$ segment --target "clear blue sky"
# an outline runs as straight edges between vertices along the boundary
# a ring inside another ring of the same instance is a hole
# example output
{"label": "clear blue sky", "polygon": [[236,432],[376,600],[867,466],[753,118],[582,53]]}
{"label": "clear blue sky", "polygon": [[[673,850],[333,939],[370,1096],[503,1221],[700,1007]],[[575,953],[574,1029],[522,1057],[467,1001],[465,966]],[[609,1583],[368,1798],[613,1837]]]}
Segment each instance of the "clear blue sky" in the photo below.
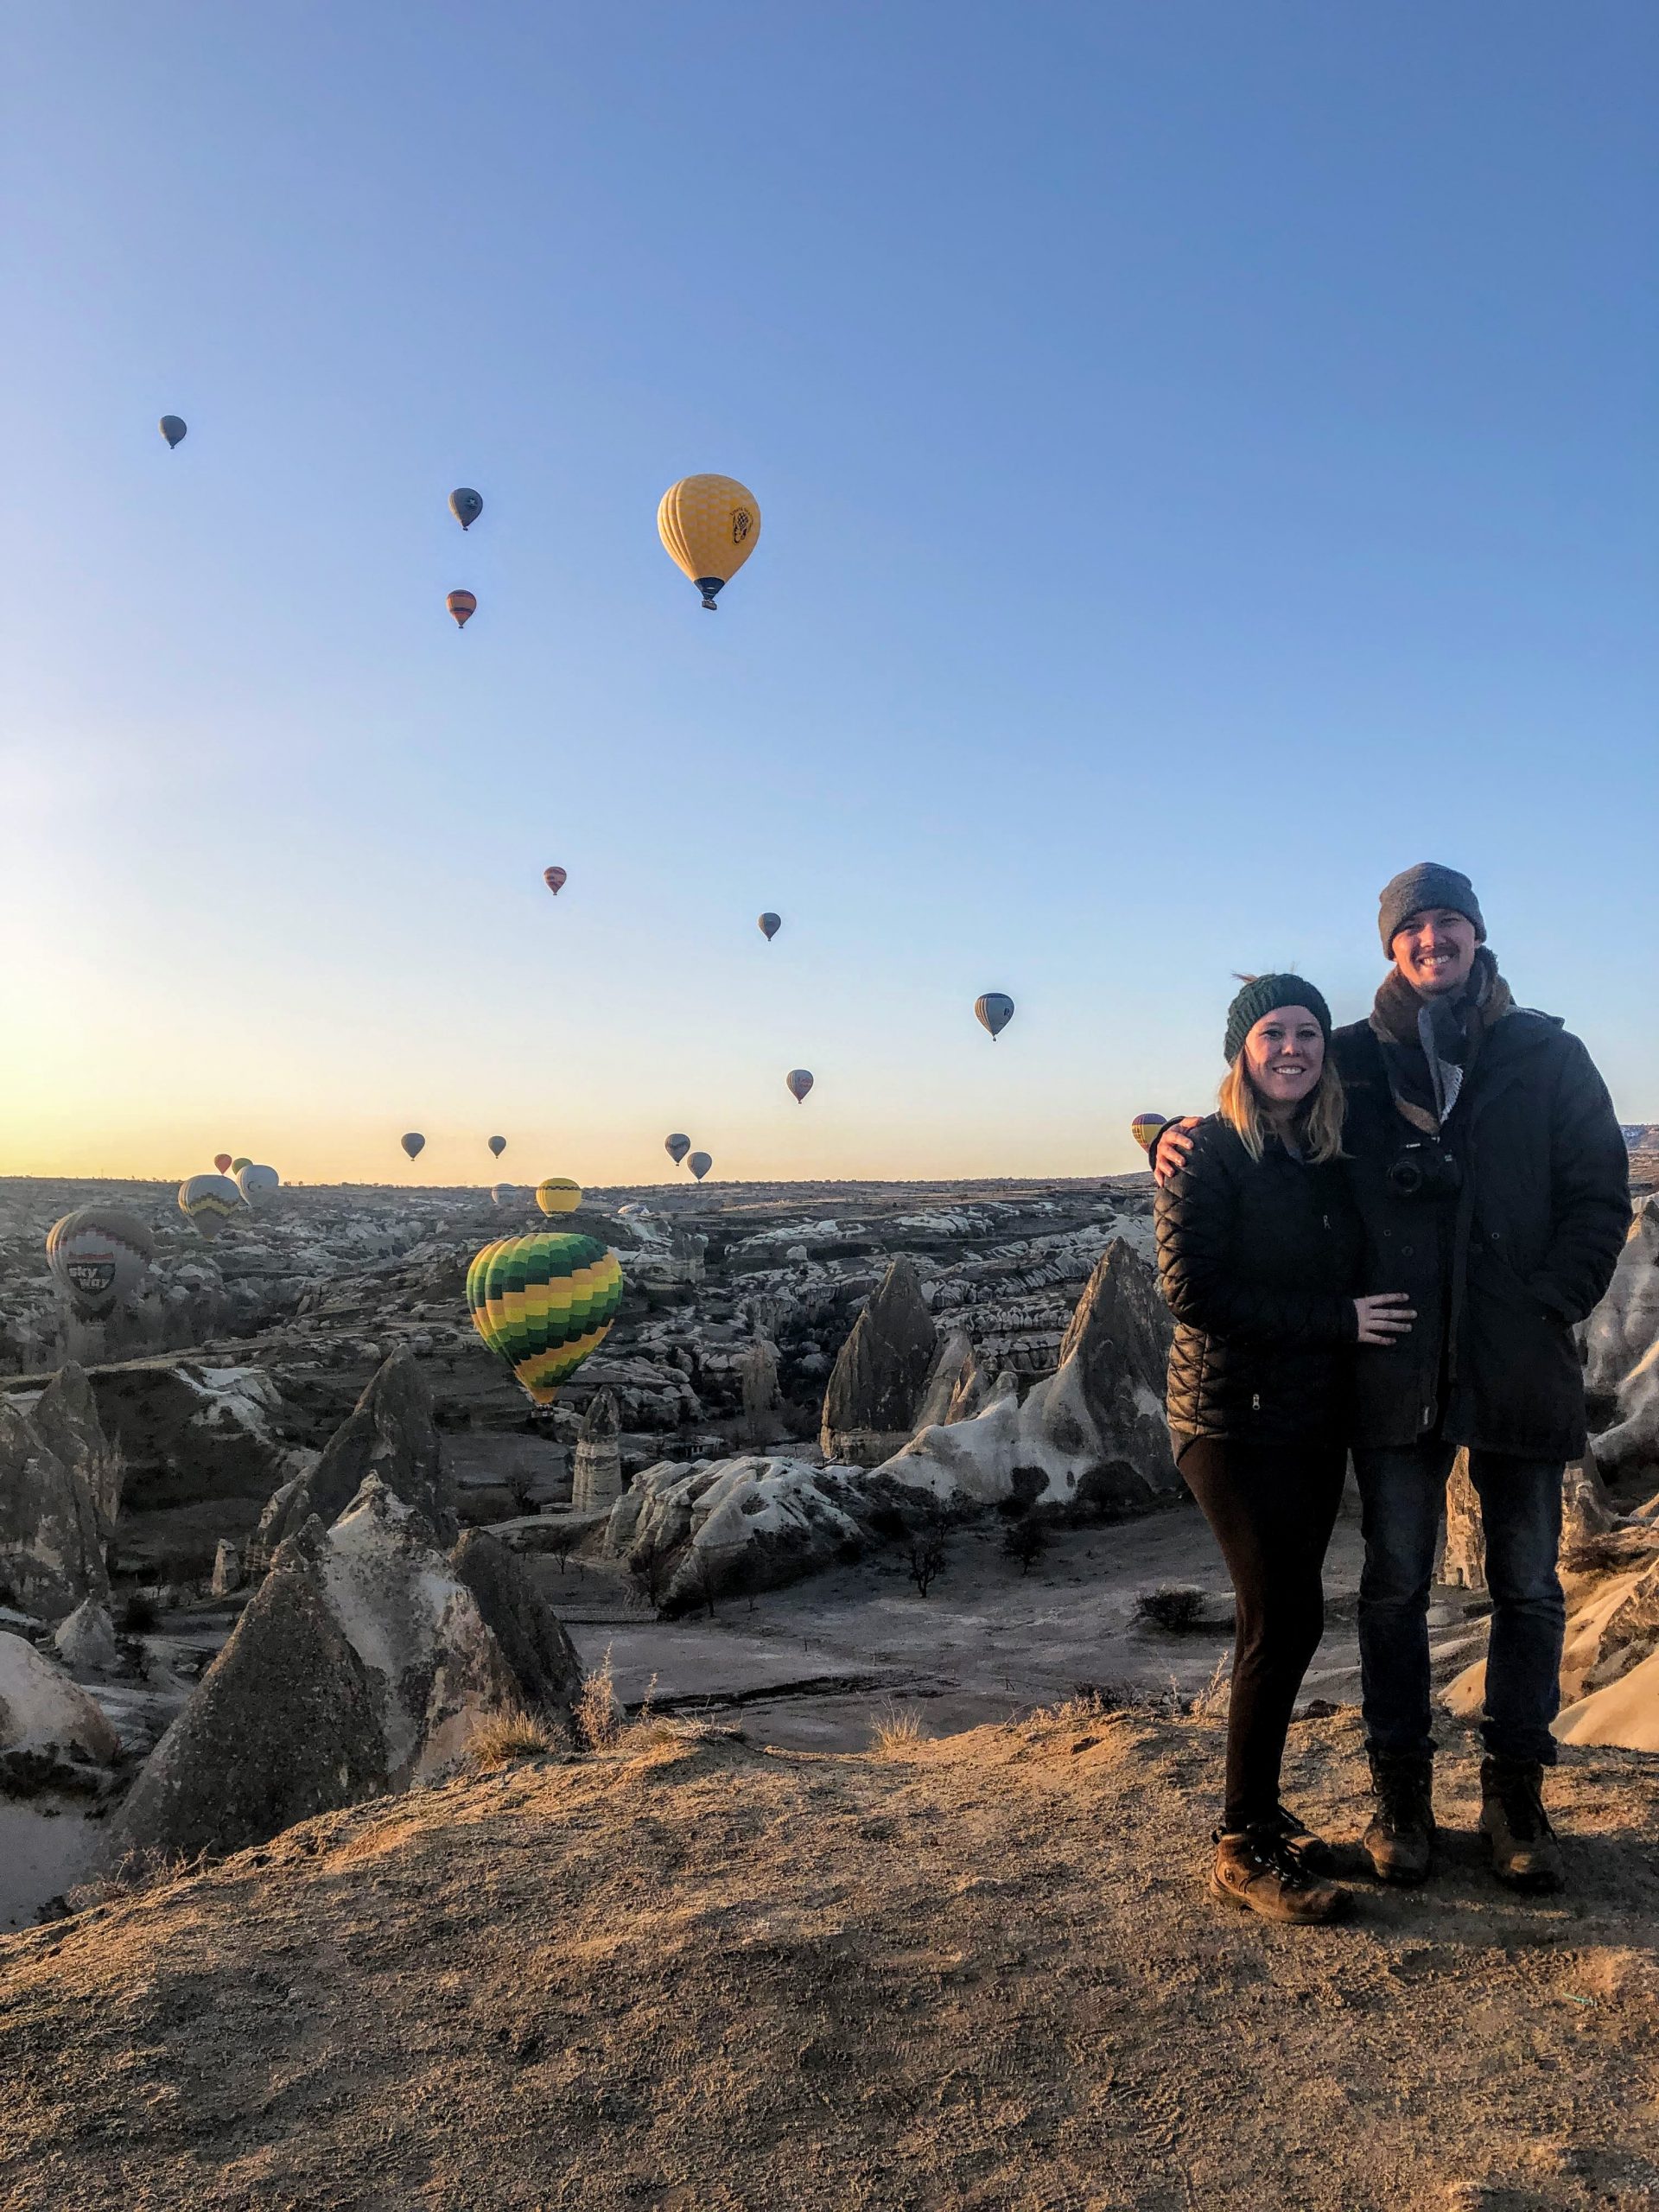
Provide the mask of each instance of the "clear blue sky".
{"label": "clear blue sky", "polygon": [[[1517,997],[1564,1014],[1595,1051],[1626,1119],[1659,1116],[1654,615],[1659,16],[1643,0],[1332,7],[1329,0],[842,4],[144,5],[81,0],[13,20],[5,131],[13,340],[0,355],[9,545],[0,828],[0,1172],[185,1172],[228,1147],[304,1177],[489,1179],[486,1134],[509,1135],[505,1171],[614,1181],[667,1174],[661,1135],[685,1128],[727,1174],[1090,1173],[1132,1166],[1128,1116],[1211,1098],[1231,969],[1299,963],[1354,1017],[1379,976],[1375,893],[1398,866],[1432,855],[1470,870]],[[668,482],[702,469],[742,478],[764,511],[760,547],[710,617],[658,546],[653,511]],[[992,988],[1020,1007],[994,1048],[969,1010]],[[466,538],[444,505],[457,482],[488,503]],[[463,637],[442,602],[464,584],[480,608]],[[415,1171],[395,1148],[406,1127],[431,1139]],[[819,1078],[802,1109],[782,1082],[800,1064]],[[168,410],[191,426],[172,454],[154,426]]]}

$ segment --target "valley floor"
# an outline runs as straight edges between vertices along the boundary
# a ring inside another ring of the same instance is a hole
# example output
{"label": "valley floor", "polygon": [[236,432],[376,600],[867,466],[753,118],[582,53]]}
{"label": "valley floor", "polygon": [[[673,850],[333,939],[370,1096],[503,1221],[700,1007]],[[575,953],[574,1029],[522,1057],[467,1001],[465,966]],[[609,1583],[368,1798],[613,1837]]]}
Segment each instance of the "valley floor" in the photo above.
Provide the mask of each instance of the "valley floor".
{"label": "valley floor", "polygon": [[[1620,1751],[1566,1752],[1556,1789],[1574,1884],[1567,1898],[1529,1902],[1495,1888],[1474,1847],[1474,1741],[1453,1731],[1444,1763],[1447,1870],[1424,1892],[1358,1891],[1355,1922],[1325,1931],[1274,1931],[1207,1902],[1203,1821],[1221,1745],[1215,1722],[1082,1706],[876,1753],[769,1747],[693,1723],[648,1721],[600,1756],[545,1760],[315,1821],[213,1870],[0,1942],[0,2201],[12,2212],[228,2212],[228,2208],[550,2208],[652,2212],[1189,2212],[1189,2207],[1382,2212],[1453,2206],[1510,2212],[1651,2206],[1659,2181],[1659,1764]],[[1334,1838],[1357,1829],[1363,1770],[1354,1713],[1295,1728],[1287,1794]]]}

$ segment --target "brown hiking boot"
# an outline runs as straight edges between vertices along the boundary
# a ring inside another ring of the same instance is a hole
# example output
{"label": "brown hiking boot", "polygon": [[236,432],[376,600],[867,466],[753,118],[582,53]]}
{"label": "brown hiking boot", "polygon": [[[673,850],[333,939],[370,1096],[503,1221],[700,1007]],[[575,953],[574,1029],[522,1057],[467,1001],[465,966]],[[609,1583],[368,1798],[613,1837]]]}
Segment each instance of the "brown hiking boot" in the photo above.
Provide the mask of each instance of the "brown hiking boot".
{"label": "brown hiking boot", "polygon": [[1432,1870],[1433,1844],[1436,1833],[1432,1804],[1433,1759],[1373,1753],[1370,1761],[1376,1809],[1361,1842],[1377,1878],[1394,1885],[1416,1885],[1426,1879]]}
{"label": "brown hiking boot", "polygon": [[1250,1831],[1219,1834],[1209,1887],[1216,1898],[1278,1923],[1320,1924],[1340,1917],[1351,1902],[1347,1891],[1310,1874],[1282,1834],[1260,1827]]}
{"label": "brown hiking boot", "polygon": [[1281,1804],[1262,1826],[1274,1829],[1282,1839],[1287,1849],[1294,1855],[1303,1870],[1312,1874],[1325,1874],[1336,1871],[1337,1855],[1326,1840],[1310,1831],[1306,1825]]}
{"label": "brown hiking boot", "polygon": [[1489,1842],[1493,1869],[1499,1879],[1512,1887],[1534,1893],[1556,1892],[1565,1886],[1565,1863],[1542,1803],[1542,1766],[1537,1764],[1489,1756],[1484,1759],[1481,1772],[1483,1805],[1478,1826]]}

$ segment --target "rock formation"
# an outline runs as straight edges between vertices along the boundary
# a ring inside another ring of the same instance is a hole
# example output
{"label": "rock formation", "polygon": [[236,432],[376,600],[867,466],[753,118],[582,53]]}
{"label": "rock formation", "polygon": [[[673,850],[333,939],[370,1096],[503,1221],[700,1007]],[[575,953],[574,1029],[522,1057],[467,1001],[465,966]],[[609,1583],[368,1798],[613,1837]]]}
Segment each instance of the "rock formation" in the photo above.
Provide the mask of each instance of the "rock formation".
{"label": "rock formation", "polygon": [[243,1579],[242,1562],[236,1545],[228,1539],[220,1538],[216,1545],[210,1583],[210,1594],[215,1597],[226,1596],[239,1587]]}
{"label": "rock formation", "polygon": [[372,1472],[331,1529],[314,1517],[283,1543],[232,1637],[150,1758],[113,1825],[108,1856],[159,1860],[240,1849],[315,1813],[438,1774],[454,1765],[484,1719],[531,1700],[549,1710],[568,1707],[575,1656],[519,1567],[486,1539],[462,1548],[452,1563],[435,1548],[429,1520]]}
{"label": "rock formation", "polygon": [[902,1255],[892,1262],[880,1285],[860,1313],[837,1358],[823,1400],[820,1444],[827,1459],[872,1467],[888,1457],[909,1438],[938,1350],[938,1334],[913,1261]]}
{"label": "rock formation", "polygon": [[61,1670],[19,1636],[0,1632],[0,1790],[17,1796],[38,1790],[99,1787],[98,1770],[109,1768],[119,1758],[120,1745],[114,1731],[93,1700]]}
{"label": "rock formation", "polygon": [[314,1516],[327,1527],[346,1510],[368,1477],[375,1477],[423,1519],[431,1539],[445,1548],[454,1541],[457,1529],[454,1488],[443,1467],[430,1394],[412,1351],[401,1346],[379,1368],[348,1418],[330,1440],[314,1465],[271,1496],[249,1552],[249,1567],[255,1573]]}
{"label": "rock formation", "polygon": [[92,1385],[81,1367],[71,1362],[60,1370],[30,1408],[29,1417],[37,1434],[66,1465],[73,1469],[87,1486],[105,1533],[112,1530],[119,1515],[125,1467],[121,1453],[105,1436]]}
{"label": "rock formation", "polygon": [[762,1456],[747,1456],[694,1465],[664,1462],[642,1471],[613,1508],[607,1535],[607,1548],[641,1573],[656,1564],[654,1580],[661,1611],[677,1614],[721,1592],[779,1587],[864,1548],[865,1533],[852,1508],[861,1501],[856,1471],[813,1468],[801,1462]]}
{"label": "rock formation", "polygon": [[1649,1198],[1637,1208],[1609,1289],[1585,1326],[1586,1383],[1588,1390],[1605,1398],[1614,1395],[1640,1361],[1659,1340],[1659,1197]]}
{"label": "rock formation", "polygon": [[17,1606],[43,1620],[57,1621],[73,1611],[88,1595],[106,1601],[109,1589],[96,1509],[85,1481],[41,1439],[29,1418],[0,1397],[0,1585],[9,1588]]}
{"label": "rock formation", "polygon": [[595,1392],[582,1417],[575,1449],[571,1505],[577,1513],[608,1510],[623,1490],[619,1438],[620,1415],[616,1397],[608,1388]]}
{"label": "rock formation", "polygon": [[1478,1592],[1486,1589],[1484,1529],[1478,1499],[1469,1474],[1467,1452],[1458,1452],[1447,1483],[1443,1554],[1438,1580],[1445,1584]]}
{"label": "rock formation", "polygon": [[59,1624],[54,1634],[54,1645],[65,1665],[76,1673],[99,1673],[114,1670],[120,1660],[112,1621],[107,1606],[93,1597],[88,1597]]}
{"label": "rock formation", "polygon": [[264,1369],[173,1359],[136,1362],[101,1370],[91,1379],[102,1430],[126,1464],[123,1510],[146,1510],[237,1497],[264,1503],[276,1486],[296,1472],[296,1454],[280,1433],[284,1409],[280,1392]]}

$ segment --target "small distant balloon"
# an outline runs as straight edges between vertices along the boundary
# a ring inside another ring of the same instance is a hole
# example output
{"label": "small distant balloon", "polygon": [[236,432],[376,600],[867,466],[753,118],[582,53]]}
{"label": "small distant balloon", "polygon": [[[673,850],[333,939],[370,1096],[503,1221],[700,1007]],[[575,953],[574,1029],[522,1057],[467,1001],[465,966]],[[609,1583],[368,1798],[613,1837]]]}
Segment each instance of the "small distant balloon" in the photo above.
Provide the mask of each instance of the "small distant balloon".
{"label": "small distant balloon", "polygon": [[245,1202],[252,1208],[268,1200],[281,1186],[281,1177],[270,1166],[244,1161],[236,1171],[234,1179]]}
{"label": "small distant balloon", "polygon": [[693,1175],[701,1182],[713,1164],[711,1157],[706,1152],[696,1151],[690,1154],[687,1165]]}
{"label": "small distant balloon", "polygon": [[476,609],[477,602],[474,594],[465,590],[453,590],[447,596],[446,606],[459,628],[463,628]]}
{"label": "small distant balloon", "polygon": [[404,1134],[400,1140],[402,1147],[410,1160],[413,1160],[423,1148],[426,1141],[423,1134],[411,1131]]}
{"label": "small distant balloon", "polygon": [[499,1159],[506,1147],[506,1141],[504,1135],[493,1135],[487,1140],[488,1148],[493,1156]]}
{"label": "small distant balloon", "polygon": [[229,1172],[232,1165],[232,1155],[222,1153],[214,1156],[214,1166],[219,1174],[224,1175]]}
{"label": "small distant balloon", "polygon": [[170,449],[175,448],[187,434],[188,426],[182,418],[174,414],[165,414],[160,419],[158,427]]}
{"label": "small distant balloon", "polygon": [[568,872],[563,867],[554,865],[543,869],[543,880],[551,893],[556,896],[568,881]]}
{"label": "small distant balloon", "polygon": [[814,1077],[810,1071],[798,1068],[790,1071],[785,1077],[786,1086],[798,1103],[802,1103],[813,1086]]}
{"label": "small distant balloon", "polygon": [[1160,1130],[1165,1126],[1168,1117],[1152,1112],[1142,1112],[1135,1117],[1131,1124],[1131,1135],[1138,1148],[1144,1151],[1148,1148]]}
{"label": "small distant balloon", "polygon": [[780,916],[769,911],[761,913],[758,918],[758,926],[769,942],[775,937],[781,925]]}
{"label": "small distant balloon", "polygon": [[484,504],[481,496],[476,490],[465,486],[457,488],[450,493],[448,504],[451,511],[465,531],[469,529],[471,525],[481,514]]}
{"label": "small distant balloon", "polygon": [[46,1244],[48,1268],[58,1287],[80,1319],[100,1320],[133,1299],[143,1281],[154,1252],[154,1239],[145,1221],[126,1209],[93,1205],[76,1210],[60,1219],[49,1231]]}
{"label": "small distant balloon", "polygon": [[188,1179],[180,1187],[177,1201],[180,1210],[205,1239],[215,1238],[225,1221],[233,1217],[244,1202],[238,1185],[222,1174],[200,1174]]}
{"label": "small distant balloon", "polygon": [[545,1178],[538,1185],[536,1193],[537,1204],[543,1214],[550,1216],[572,1212],[580,1206],[582,1196],[582,1188],[570,1178]]}
{"label": "small distant balloon", "polygon": [[519,1185],[504,1182],[493,1186],[490,1194],[494,1204],[499,1207],[507,1206],[522,1198],[524,1194]]}
{"label": "small distant balloon", "polygon": [[683,478],[664,494],[658,513],[658,532],[666,550],[701,594],[703,608],[715,612],[718,592],[750,556],[760,534],[760,517],[753,495],[734,480],[715,474]]}
{"label": "small distant balloon", "polygon": [[690,1149],[690,1141],[688,1136],[681,1133],[670,1134],[664,1141],[664,1148],[677,1166],[683,1162]]}
{"label": "small distant balloon", "polygon": [[975,1003],[975,1015],[995,1040],[1012,1018],[1014,1012],[1014,1002],[1005,994],[995,992],[981,995]]}
{"label": "small distant balloon", "polygon": [[233,1157],[229,1163],[228,1173],[233,1177],[251,1163],[246,1156]]}

